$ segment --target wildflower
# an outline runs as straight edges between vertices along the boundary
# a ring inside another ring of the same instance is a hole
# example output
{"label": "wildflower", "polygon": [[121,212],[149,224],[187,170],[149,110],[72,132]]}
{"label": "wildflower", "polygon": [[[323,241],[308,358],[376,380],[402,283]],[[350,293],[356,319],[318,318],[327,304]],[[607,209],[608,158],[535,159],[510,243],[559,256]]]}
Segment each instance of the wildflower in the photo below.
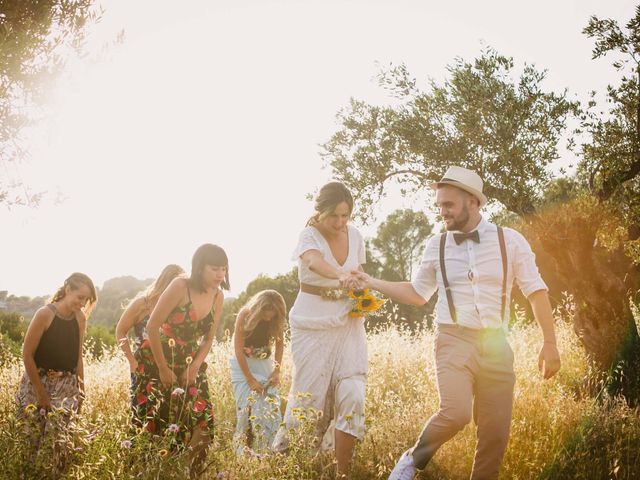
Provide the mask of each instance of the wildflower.
{"label": "wildflower", "polygon": [[171,337],[168,341],[168,344],[170,348],[174,348],[176,343],[174,339],[172,338]]}
{"label": "wildflower", "polygon": [[223,479],[227,478],[227,476],[226,472],[218,472],[217,476],[216,474],[216,479]]}
{"label": "wildflower", "polygon": [[33,404],[30,404],[26,406],[24,410],[26,414],[27,413],[31,413],[35,411],[37,407]]}
{"label": "wildflower", "polygon": [[193,386],[191,386],[190,388],[189,386],[188,392],[190,396],[197,396],[199,392],[198,391],[197,387]]}
{"label": "wildflower", "polygon": [[161,457],[165,457],[168,453],[168,450],[166,449],[162,449],[158,451],[158,455]]}
{"label": "wildflower", "polygon": [[179,395],[183,395],[185,392],[185,390],[179,387],[176,387],[171,394],[171,396],[175,398],[175,397]]}
{"label": "wildflower", "polygon": [[45,416],[47,413],[46,409],[44,408],[40,408],[39,413],[41,416]]}
{"label": "wildflower", "polygon": [[179,430],[180,429],[178,425],[174,423],[168,426],[167,429],[170,433],[177,433]]}
{"label": "wildflower", "polygon": [[205,401],[203,399],[199,398],[194,402],[193,406],[193,410],[198,413],[204,411],[207,405]]}
{"label": "wildflower", "polygon": [[249,415],[249,420],[251,421],[255,421],[257,417],[255,415],[251,415],[250,417]]}
{"label": "wildflower", "polygon": [[121,447],[124,448],[130,449],[132,445],[132,443],[130,440],[126,439],[121,442]]}
{"label": "wildflower", "polygon": [[191,356],[187,356],[185,360],[186,364],[189,365],[192,363],[193,359]]}

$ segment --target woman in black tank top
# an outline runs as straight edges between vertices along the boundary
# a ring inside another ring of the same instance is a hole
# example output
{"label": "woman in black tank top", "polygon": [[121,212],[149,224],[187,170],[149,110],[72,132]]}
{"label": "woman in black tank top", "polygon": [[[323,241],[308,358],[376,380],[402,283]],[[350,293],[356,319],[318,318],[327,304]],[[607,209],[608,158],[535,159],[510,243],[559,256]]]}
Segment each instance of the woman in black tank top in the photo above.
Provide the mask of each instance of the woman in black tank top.
{"label": "woman in black tank top", "polygon": [[[53,408],[62,409],[67,413],[79,410],[83,399],[83,376],[82,347],[87,316],[97,301],[96,289],[89,277],[81,273],[74,273],[65,281],[52,298],[50,303],[37,311],[30,323],[24,340],[23,357],[25,372],[21,380],[16,398],[21,416],[35,420],[43,432],[47,417],[46,412]],[[34,447],[38,448],[41,437],[37,437]]]}

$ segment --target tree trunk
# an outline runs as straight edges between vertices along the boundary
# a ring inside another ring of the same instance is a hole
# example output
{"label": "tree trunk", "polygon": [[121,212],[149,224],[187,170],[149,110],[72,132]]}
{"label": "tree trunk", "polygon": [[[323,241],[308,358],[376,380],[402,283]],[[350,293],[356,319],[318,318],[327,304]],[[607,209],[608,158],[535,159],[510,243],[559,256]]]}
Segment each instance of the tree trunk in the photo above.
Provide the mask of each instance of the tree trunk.
{"label": "tree trunk", "polygon": [[640,337],[630,304],[637,273],[631,267],[633,262],[624,254],[623,247],[614,243],[602,245],[602,226],[611,236],[615,232],[607,230],[611,217],[601,205],[579,201],[572,204],[557,207],[536,217],[528,226],[546,252],[556,260],[558,274],[573,296],[575,311],[573,319],[574,330],[584,346],[596,375],[590,381],[596,393],[604,387],[614,396],[622,395],[631,406],[640,403]]}

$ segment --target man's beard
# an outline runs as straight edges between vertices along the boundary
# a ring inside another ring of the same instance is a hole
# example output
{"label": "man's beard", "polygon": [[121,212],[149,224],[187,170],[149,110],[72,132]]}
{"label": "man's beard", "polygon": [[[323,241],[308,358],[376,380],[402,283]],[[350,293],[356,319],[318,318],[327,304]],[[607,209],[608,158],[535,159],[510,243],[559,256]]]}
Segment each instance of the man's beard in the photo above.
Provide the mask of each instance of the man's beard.
{"label": "man's beard", "polygon": [[464,226],[468,223],[470,217],[469,214],[468,209],[465,204],[462,210],[458,217],[453,219],[453,223],[449,225],[445,223],[445,227],[447,231],[461,231]]}

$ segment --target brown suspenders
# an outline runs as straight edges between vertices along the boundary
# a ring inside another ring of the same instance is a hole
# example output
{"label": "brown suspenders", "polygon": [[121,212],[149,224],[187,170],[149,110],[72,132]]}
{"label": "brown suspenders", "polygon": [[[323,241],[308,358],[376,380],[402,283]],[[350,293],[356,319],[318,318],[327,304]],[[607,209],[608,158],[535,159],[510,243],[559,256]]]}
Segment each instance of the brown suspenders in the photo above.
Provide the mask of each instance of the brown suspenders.
{"label": "brown suspenders", "polygon": [[453,323],[457,323],[457,317],[454,305],[449,283],[447,277],[445,265],[445,247],[447,236],[447,232],[441,234],[439,254],[440,262],[440,268],[450,313]]}
{"label": "brown suspenders", "polygon": [[503,228],[498,225],[497,230],[502,260],[503,274],[502,290],[501,299],[501,318],[500,316],[501,323],[504,322],[504,318],[506,306],[507,276],[507,268],[508,270],[507,256]]}
{"label": "brown suspenders", "polygon": [[[446,272],[445,261],[445,248],[447,236],[447,232],[441,234],[439,252],[440,268],[449,310],[453,323],[457,324],[457,316]],[[503,228],[498,225],[497,230],[501,254],[503,275],[501,299],[501,324],[504,320],[504,316],[506,308],[507,276],[507,271],[508,267],[507,258],[506,247]]]}

